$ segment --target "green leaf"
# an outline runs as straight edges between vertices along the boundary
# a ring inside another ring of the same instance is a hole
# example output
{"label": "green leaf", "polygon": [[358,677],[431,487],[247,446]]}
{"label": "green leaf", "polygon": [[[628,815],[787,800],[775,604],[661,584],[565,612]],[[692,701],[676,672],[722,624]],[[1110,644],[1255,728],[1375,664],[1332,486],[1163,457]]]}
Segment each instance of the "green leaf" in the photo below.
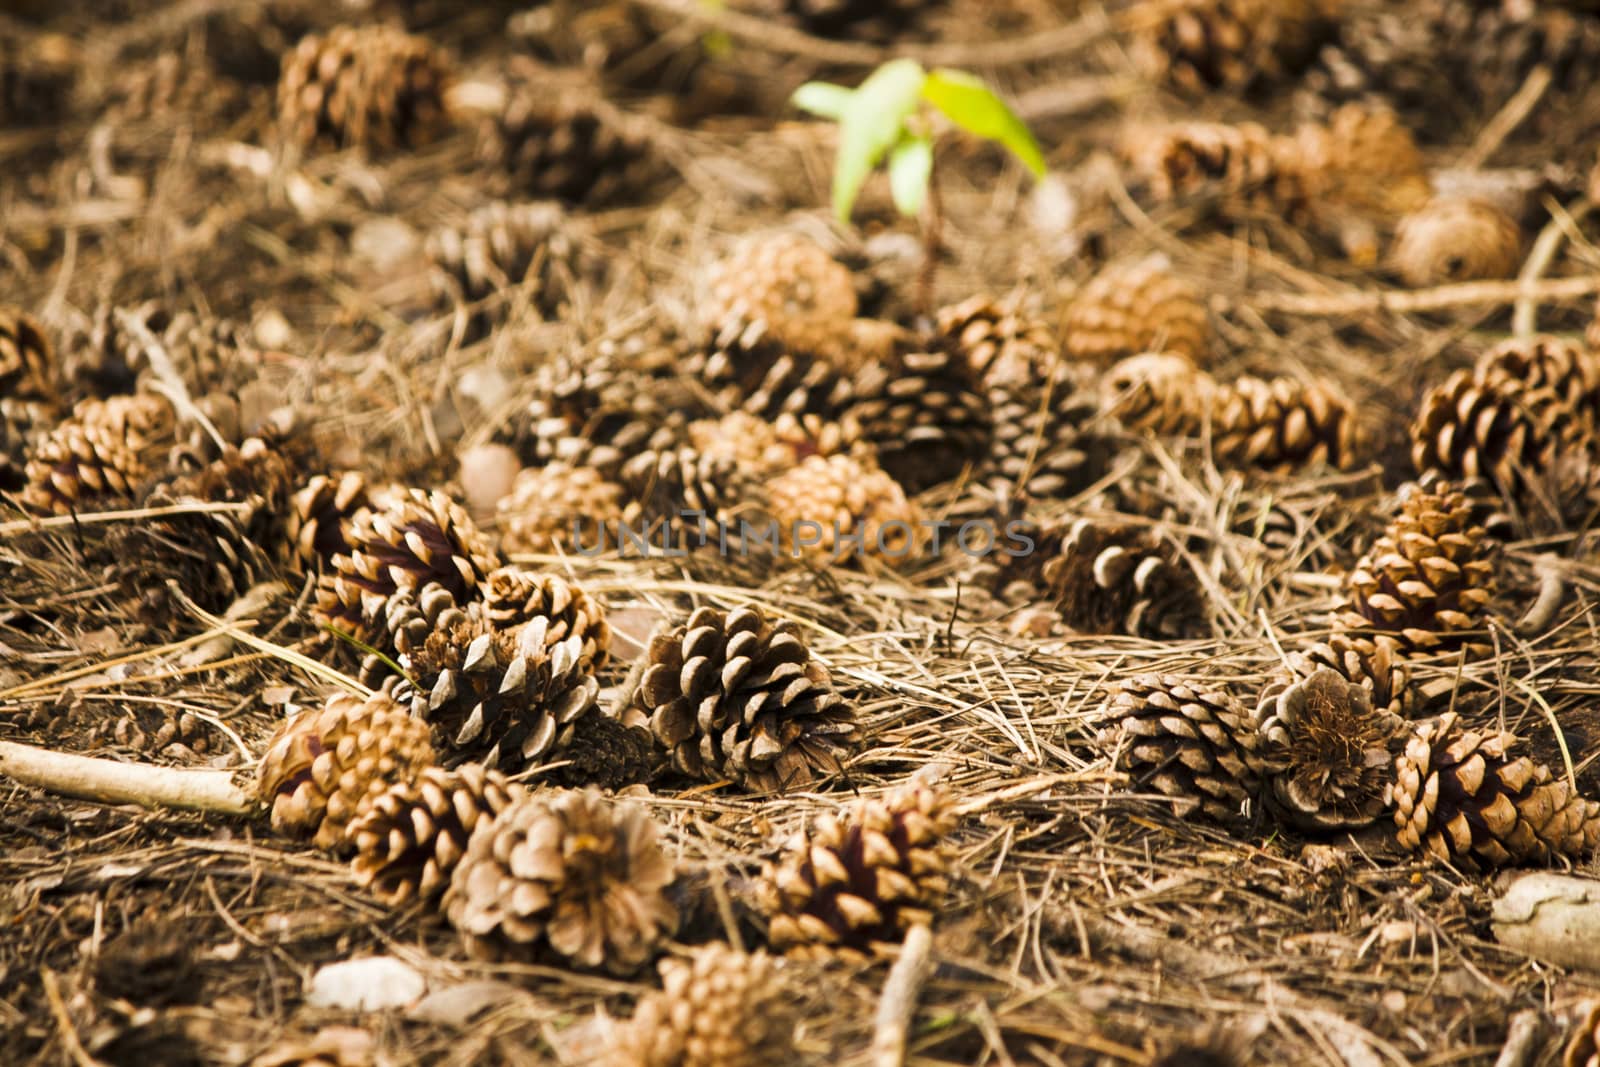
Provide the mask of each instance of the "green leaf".
{"label": "green leaf", "polygon": [[888,171],[893,200],[897,209],[903,216],[914,217],[920,212],[930,184],[934,156],[932,140],[925,137],[906,137],[899,142],[891,152],[888,163]]}
{"label": "green leaf", "polygon": [[907,58],[884,63],[855,90],[840,122],[840,142],[833,181],[832,200],[835,213],[841,222],[848,222],[856,198],[867,177],[884,156],[901,138],[905,120],[916,108],[927,76],[921,65]]}
{"label": "green leaf", "polygon": [[928,75],[922,87],[922,96],[959,127],[975,135],[996,141],[1013,153],[1036,177],[1043,177],[1047,169],[1042,151],[1028,128],[999,96],[980,79],[964,71],[940,68]]}
{"label": "green leaf", "polygon": [[809,82],[799,87],[792,95],[790,102],[799,109],[829,120],[841,121],[855,92],[843,86],[825,82]]}

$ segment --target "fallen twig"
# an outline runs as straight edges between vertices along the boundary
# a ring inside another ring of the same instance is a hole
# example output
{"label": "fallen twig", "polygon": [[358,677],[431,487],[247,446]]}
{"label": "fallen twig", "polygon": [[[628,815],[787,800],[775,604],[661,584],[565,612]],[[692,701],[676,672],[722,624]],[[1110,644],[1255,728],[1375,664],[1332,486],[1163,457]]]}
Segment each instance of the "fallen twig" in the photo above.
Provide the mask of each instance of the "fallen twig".
{"label": "fallen twig", "polygon": [[164,767],[125,763],[0,741],[0,773],[21,783],[62,795],[108,804],[132,803],[148,808],[169,808],[234,816],[255,816],[262,809],[253,793],[237,783],[235,771]]}
{"label": "fallen twig", "polygon": [[1494,1067],[1524,1067],[1531,1062],[1538,1051],[1537,1045],[1543,1030],[1540,1013],[1532,1008],[1513,1015],[1503,1047]]}
{"label": "fallen twig", "polygon": [[1585,297],[1600,292],[1600,275],[1551,279],[1530,283],[1515,280],[1456,283],[1418,290],[1387,290],[1334,294],[1290,293],[1262,293],[1237,303],[1257,311],[1274,311],[1289,314],[1317,316],[1335,316],[1369,314],[1377,312],[1404,314],[1478,305],[1506,305],[1522,299],[1543,300]]}
{"label": "fallen twig", "polygon": [[899,957],[886,979],[876,1014],[870,1061],[873,1067],[901,1067],[905,1060],[907,1036],[920,994],[931,967],[931,930],[927,924],[917,924],[906,933]]}

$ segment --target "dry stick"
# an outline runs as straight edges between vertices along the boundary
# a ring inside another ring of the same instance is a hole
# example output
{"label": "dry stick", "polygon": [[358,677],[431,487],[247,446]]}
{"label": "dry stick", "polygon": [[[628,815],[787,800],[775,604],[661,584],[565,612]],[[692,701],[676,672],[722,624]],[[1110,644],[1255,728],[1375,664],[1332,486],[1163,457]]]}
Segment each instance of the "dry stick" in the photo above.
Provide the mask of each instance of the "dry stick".
{"label": "dry stick", "polygon": [[55,973],[47,968],[41,972],[41,980],[51,1013],[58,1026],[60,1039],[64,1050],[77,1067],[98,1067],[96,1060],[89,1056],[83,1046],[61,993]]}
{"label": "dry stick", "polygon": [[1477,169],[1487,162],[1504,141],[1528,116],[1551,85],[1553,73],[1548,64],[1538,64],[1530,71],[1523,84],[1492,119],[1486,124],[1472,144],[1456,163],[1459,168],[1469,170]]}
{"label": "dry stick", "polygon": [[1100,11],[1079,17],[1068,24],[1025,37],[1006,40],[905,46],[892,48],[823,39],[763,18],[695,0],[629,0],[632,5],[721,31],[765,49],[830,64],[846,66],[875,66],[898,55],[913,58],[926,64],[940,66],[999,66],[1060,58],[1091,47],[1112,34],[1117,27]]}
{"label": "dry stick", "polygon": [[[1581,219],[1590,209],[1591,205],[1585,200],[1581,200],[1569,211],[1553,210],[1551,219],[1541,231],[1519,273],[1517,281],[1525,285],[1539,280],[1555,257],[1574,222]],[[1513,336],[1526,337],[1536,332],[1538,303],[1533,297],[1525,295],[1517,300],[1512,319]]]}
{"label": "dry stick", "polygon": [[901,1067],[905,1062],[908,1033],[922,988],[931,969],[931,930],[928,924],[918,923],[907,932],[900,953],[885,982],[875,1018],[873,1039],[870,1051],[871,1067]]}
{"label": "dry stick", "polygon": [[1504,1045],[1493,1067],[1526,1067],[1538,1052],[1537,1045],[1543,1029],[1540,1014],[1537,1010],[1529,1009],[1519,1012],[1512,1018]]}
{"label": "dry stick", "polygon": [[1345,316],[1385,312],[1403,314],[1477,305],[1504,305],[1526,298],[1540,300],[1577,298],[1600,292],[1600,275],[1583,277],[1566,277],[1529,283],[1516,280],[1457,283],[1419,290],[1385,290],[1326,295],[1305,293],[1259,294],[1248,300],[1234,302],[1237,307],[1307,316]]}
{"label": "dry stick", "polygon": [[148,808],[168,808],[236,816],[256,816],[262,808],[252,793],[238,784],[232,771],[131,764],[72,754],[0,740],[0,773],[22,783],[58,794],[109,804],[133,803]]}
{"label": "dry stick", "polygon": [[1523,635],[1536,635],[1544,632],[1553,621],[1564,599],[1566,585],[1560,559],[1552,554],[1544,553],[1534,559],[1533,568],[1539,580],[1538,592],[1535,600],[1523,617],[1514,625],[1514,632]]}
{"label": "dry stick", "polygon": [[170,515],[243,513],[252,506],[244,502],[215,502],[178,504],[160,507],[62,515],[43,518],[32,518],[0,522],[0,538],[62,528],[74,528],[85,525],[164,517]]}

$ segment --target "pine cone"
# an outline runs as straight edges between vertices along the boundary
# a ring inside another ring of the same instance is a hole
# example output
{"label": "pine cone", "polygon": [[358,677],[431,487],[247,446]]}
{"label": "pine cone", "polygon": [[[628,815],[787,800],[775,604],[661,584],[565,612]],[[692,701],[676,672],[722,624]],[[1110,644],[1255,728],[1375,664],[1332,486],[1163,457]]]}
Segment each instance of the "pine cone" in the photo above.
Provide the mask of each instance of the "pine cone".
{"label": "pine cone", "polygon": [[477,593],[481,583],[500,563],[491,544],[462,509],[442,493],[414,489],[382,511],[364,511],[356,515],[349,532],[350,550],[333,556],[331,571],[319,580],[314,618],[361,639],[374,635],[388,598],[398,591],[419,589],[430,582],[436,582],[462,603]]}
{"label": "pine cone", "polygon": [[1191,634],[1205,618],[1198,583],[1187,566],[1170,558],[1155,535],[1135,527],[1098,524],[1082,518],[1071,523],[1061,539],[1059,553],[1043,562],[1041,574],[1049,599],[1067,624],[1081,633],[1120,633],[1151,638],[1169,638]]}
{"label": "pine cone", "polygon": [[988,396],[994,432],[983,481],[996,498],[998,514],[1011,514],[1018,501],[1058,499],[1074,496],[1102,476],[1110,457],[1111,442],[1084,429],[1100,415],[1100,406],[1092,394],[1076,389],[1066,373],[1060,373],[1050,387],[997,384],[989,386]]}
{"label": "pine cone", "polygon": [[1257,710],[1258,756],[1263,763],[1269,803],[1280,817],[1296,827],[1311,830],[1339,830],[1363,827],[1376,822],[1386,809],[1386,788],[1390,780],[1394,749],[1404,728],[1400,719],[1374,712],[1369,690],[1346,679],[1339,671],[1325,667],[1314,670],[1307,677],[1282,680],[1266,687]]}
{"label": "pine cone", "polygon": [[27,485],[19,495],[24,507],[48,514],[67,514],[101,497],[130,496],[148,473],[145,452],[169,436],[173,425],[173,411],[164,397],[147,394],[80,401],[69,418],[58,425],[37,448],[26,466]]}
{"label": "pine cone", "polygon": [[759,1067],[764,1064],[787,1062],[794,1056],[795,992],[784,980],[781,963],[764,953],[746,954],[715,942],[696,948],[688,960],[668,959],[660,964],[663,989],[642,996],[630,1021],[615,1026],[600,1067]]}
{"label": "pine cone", "polygon": [[435,760],[426,725],[411,717],[407,709],[380,693],[364,700],[346,693],[336,693],[319,709],[306,709],[279,726],[263,755],[257,771],[257,795],[271,807],[272,826],[281,832],[311,835],[315,847],[332,851],[346,843],[346,830],[393,783],[411,781]]}
{"label": "pine cone", "polygon": [[596,469],[555,462],[539,467],[527,467],[518,472],[510,493],[495,506],[502,532],[502,549],[509,553],[553,554],[592,551],[595,546],[604,544],[607,530],[613,532],[623,516],[623,487],[603,478]]}
{"label": "pine cone", "polygon": [[346,471],[336,475],[318,474],[309,479],[292,495],[286,517],[285,536],[295,562],[305,571],[314,572],[330,564],[334,556],[349,553],[354,517],[371,505],[366,479],[358,472]]}
{"label": "pine cone", "polygon": [[1020,310],[1020,294],[1002,301],[980,294],[962,302],[939,309],[935,317],[937,334],[961,353],[988,385],[1005,384],[1028,385],[1049,380],[1058,372],[1062,359],[1062,345],[1048,324]]}
{"label": "pine cone", "polygon": [[13,400],[28,400],[55,404],[59,399],[56,383],[57,371],[53,345],[39,322],[18,308],[0,305],[0,396]]}
{"label": "pine cone", "polygon": [[1513,757],[1515,739],[1507,734],[1486,734],[1463,729],[1453,711],[1416,727],[1396,763],[1392,798],[1397,838],[1404,847],[1425,852],[1437,860],[1487,868],[1525,862],[1547,862],[1556,855],[1577,858],[1593,850],[1600,837],[1600,806],[1575,794],[1566,780],[1552,777],[1550,770],[1525,756]]}
{"label": "pine cone", "polygon": [[[1419,472],[1436,471],[1448,476],[1469,479],[1486,478],[1509,500],[1525,501],[1541,480],[1554,478],[1559,487],[1563,473],[1575,464],[1581,469],[1595,452],[1596,421],[1600,414],[1600,357],[1568,342],[1546,337],[1508,340],[1485,353],[1472,371],[1459,371],[1428,393],[1411,427],[1412,461]],[[1574,502],[1557,500],[1558,510]]]}
{"label": "pine cone", "polygon": [[727,344],[740,337],[766,336],[790,350],[825,356],[839,351],[845,342],[849,325],[857,315],[857,298],[850,272],[813,241],[795,234],[775,233],[746,238],[730,255],[713,265],[706,282],[708,298],[701,315],[710,333]]}
{"label": "pine cone", "polygon": [[1365,639],[1346,633],[1334,633],[1325,640],[1290,653],[1288,660],[1290,669],[1297,678],[1306,679],[1320,670],[1331,669],[1352,686],[1362,688],[1375,716],[1409,718],[1429,693],[1413,691],[1410,670],[1403,645],[1387,634]]}
{"label": "pine cone", "polygon": [[[418,647],[400,659],[410,679],[390,679],[386,690],[432,728],[433,742],[455,762],[466,758],[515,775],[568,744],[580,720],[595,710],[599,687],[584,653],[586,635],[574,632],[562,638],[553,636],[567,624],[549,616],[537,616],[519,627],[501,630],[480,618],[451,616],[441,620]],[[402,592],[390,599],[402,605],[409,594]]]}
{"label": "pine cone", "polygon": [[1282,142],[1257,123],[1188,122],[1153,127],[1131,126],[1121,150],[1131,164],[1136,178],[1157,202],[1207,193],[1221,194],[1229,203],[1223,207],[1231,212],[1235,203],[1245,208],[1279,214],[1292,221],[1304,221],[1312,214],[1303,174],[1296,168],[1283,166]]}
{"label": "pine cone", "polygon": [[[844,563],[853,551],[889,562],[905,562],[921,544],[921,512],[895,480],[870,461],[843,453],[826,456],[814,455],[767,483],[768,508],[778,530],[778,544],[785,553],[834,564]],[[859,548],[841,538],[860,529]]]}
{"label": "pine cone", "polygon": [[1402,500],[1399,514],[1346,578],[1348,601],[1337,617],[1346,627],[1392,634],[1405,648],[1427,650],[1459,644],[1464,631],[1482,629],[1495,584],[1494,567],[1483,529],[1472,524],[1472,509],[1462,494],[1447,483],[1438,483],[1431,489],[1416,487]]}
{"label": "pine cone", "polygon": [[1408,286],[1419,287],[1455,282],[1513,277],[1521,263],[1522,235],[1519,226],[1505,211],[1489,200],[1459,197],[1436,197],[1401,220],[1391,254],[1392,265]]}
{"label": "pine cone", "polygon": [[832,421],[844,417],[856,395],[856,385],[851,376],[827,359],[794,350],[753,327],[731,341],[715,343],[689,361],[689,367],[724,408],[742,411],[766,420],[775,420],[783,415]]}
{"label": "pine cone", "polygon": [[1156,0],[1135,6],[1129,13],[1134,25],[1134,55],[1149,77],[1195,95],[1219,88],[1240,90],[1299,71],[1330,28],[1321,5],[1311,0]]}
{"label": "pine cone", "polygon": [[549,620],[548,641],[564,641],[573,636],[579,638],[578,663],[586,669],[597,670],[605,666],[609,658],[612,633],[602,606],[578,585],[556,574],[538,573],[510,566],[498,569],[489,576],[484,603],[484,618],[498,630],[508,630],[542,618]]}
{"label": "pine cone", "polygon": [[54,408],[42,402],[18,400],[0,396],[0,492],[17,493],[27,484],[26,464],[28,454],[37,448],[54,424]]}
{"label": "pine cone", "polygon": [[1103,381],[1107,410],[1131,430],[1155,434],[1193,436],[1202,432],[1209,412],[1221,404],[1216,397],[1220,388],[1214,379],[1182,356],[1149,353],[1122,360],[1108,371]]}
{"label": "pine cone", "polygon": [[660,171],[650,140],[595,94],[591,85],[570,83],[555,71],[519,56],[509,63],[505,108],[490,120],[482,133],[482,161],[505,171],[516,194],[592,206],[640,195]]}
{"label": "pine cone", "polygon": [[425,39],[383,26],[336,26],[324,36],[307,36],[285,55],[277,91],[278,117],[285,141],[299,147],[363,148],[381,150],[418,147],[442,131],[448,121],[443,97],[452,78],[448,58]]}
{"label": "pine cone", "polygon": [[955,823],[946,795],[935,787],[914,780],[879,797],[864,798],[836,815],[819,816],[809,831],[800,831],[790,840],[778,862],[765,865],[757,899],[769,916],[768,938],[773,948],[801,955],[858,957],[886,944],[898,943],[912,925],[932,923],[946,899],[953,854],[946,840]]}
{"label": "pine cone", "polygon": [[507,203],[499,200],[473,211],[461,228],[441,228],[430,234],[426,251],[436,267],[436,288],[454,302],[479,302],[494,294],[514,288],[521,289],[535,309],[545,317],[557,317],[579,286],[597,281],[604,275],[604,260],[596,248],[593,234],[556,202]]}
{"label": "pine cone", "polygon": [[651,640],[645,672],[629,703],[650,720],[651,729],[678,772],[707,781],[726,776],[748,790],[771,791],[804,788],[823,775],[841,773],[841,760],[859,739],[854,709],[834,690],[827,669],[811,657],[792,622],[769,623],[758,609],[743,607],[724,613],[707,607],[694,612],[686,624]]}
{"label": "pine cone", "polygon": [[943,0],[735,0],[732,7],[777,19],[812,35],[833,39],[853,40],[885,45],[905,40],[908,35],[930,11],[941,4]]}
{"label": "pine cone", "polygon": [[698,420],[688,426],[688,442],[699,453],[717,461],[726,462],[756,481],[763,482],[794,469],[804,458],[837,454],[854,445],[856,428],[827,422],[817,417],[799,417],[782,413],[775,422],[736,409],[718,419]]}
{"label": "pine cone", "polygon": [[1358,444],[1353,415],[1348,405],[1331,384],[1313,381],[1308,383],[1282,377],[1269,380],[1245,376],[1221,385],[1216,391],[1210,417],[1213,458],[1220,468],[1259,468],[1281,472],[1316,463],[1344,469],[1353,463]]}
{"label": "pine cone", "polygon": [[657,842],[657,825],[641,806],[603,799],[596,790],[540,792],[515,802],[474,833],[442,902],[446,914],[476,957],[495,957],[544,949],[576,965],[622,973],[635,971],[649,960],[662,940],[674,932],[679,918],[665,891],[674,876],[672,863]]}
{"label": "pine cone", "polygon": [[1174,811],[1182,818],[1198,811],[1217,821],[1237,820],[1257,791],[1263,767],[1259,751],[1260,739],[1247,713],[1229,696],[1171,676],[1140,675],[1122,683],[1106,710],[1117,725],[1101,734],[1102,743],[1119,745],[1119,765],[1132,772],[1141,786],[1148,785],[1173,801]]}
{"label": "pine cone", "polygon": [[920,352],[914,344],[895,352],[891,359],[862,367],[853,379],[856,398],[844,417],[860,426],[863,438],[876,447],[880,466],[912,494],[956,478],[967,464],[980,464],[989,451],[993,429],[978,371],[962,353],[935,344]]}
{"label": "pine cone", "polygon": [[562,355],[541,367],[535,377],[535,393],[527,408],[496,436],[514,448],[527,466],[540,466],[553,461],[576,467],[592,467],[607,481],[616,481],[625,460],[645,450],[662,450],[681,442],[687,422],[697,407],[691,388],[670,378],[687,359],[687,351],[676,339],[648,327],[608,344],[598,345],[596,357]]}
{"label": "pine cone", "polygon": [[618,478],[631,500],[623,512],[631,530],[661,528],[673,543],[685,547],[695,547],[712,542],[711,530],[735,530],[738,519],[754,516],[759,509],[760,490],[753,473],[742,469],[726,454],[706,454],[693,447],[685,445],[641,452],[624,462]]}
{"label": "pine cone", "polygon": [[415,899],[431,903],[445,891],[474,831],[527,794],[524,787],[508,781],[497,772],[469,762],[453,770],[427,766],[414,779],[397,781],[369,804],[363,815],[349,826],[347,836],[357,849],[352,869],[358,883],[395,908]]}
{"label": "pine cone", "polygon": [[1206,360],[1211,338],[1210,323],[1198,289],[1173,273],[1169,259],[1159,254],[1104,269],[1079,292],[1068,307],[1063,322],[1064,349],[1071,358],[1105,366],[1122,357],[1149,352],[1167,352],[1197,363]]}

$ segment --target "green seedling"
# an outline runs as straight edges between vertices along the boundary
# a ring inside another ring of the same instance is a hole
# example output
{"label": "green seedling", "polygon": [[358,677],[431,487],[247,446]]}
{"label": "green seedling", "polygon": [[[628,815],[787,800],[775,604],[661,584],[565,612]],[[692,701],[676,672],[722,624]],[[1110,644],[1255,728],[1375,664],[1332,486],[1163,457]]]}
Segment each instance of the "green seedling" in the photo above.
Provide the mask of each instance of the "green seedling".
{"label": "green seedling", "polygon": [[1017,157],[1037,179],[1047,172],[1043,153],[1027,126],[991,88],[969,72],[940,68],[929,72],[913,59],[897,59],[880,66],[855,89],[824,82],[810,82],[798,88],[791,101],[802,110],[836,122],[840,128],[840,140],[832,184],[832,208],[840,221],[848,224],[858,195],[868,176],[885,158],[895,208],[905,217],[919,216],[933,183],[934,133],[931,111],[942,115],[961,131],[999,143]]}

